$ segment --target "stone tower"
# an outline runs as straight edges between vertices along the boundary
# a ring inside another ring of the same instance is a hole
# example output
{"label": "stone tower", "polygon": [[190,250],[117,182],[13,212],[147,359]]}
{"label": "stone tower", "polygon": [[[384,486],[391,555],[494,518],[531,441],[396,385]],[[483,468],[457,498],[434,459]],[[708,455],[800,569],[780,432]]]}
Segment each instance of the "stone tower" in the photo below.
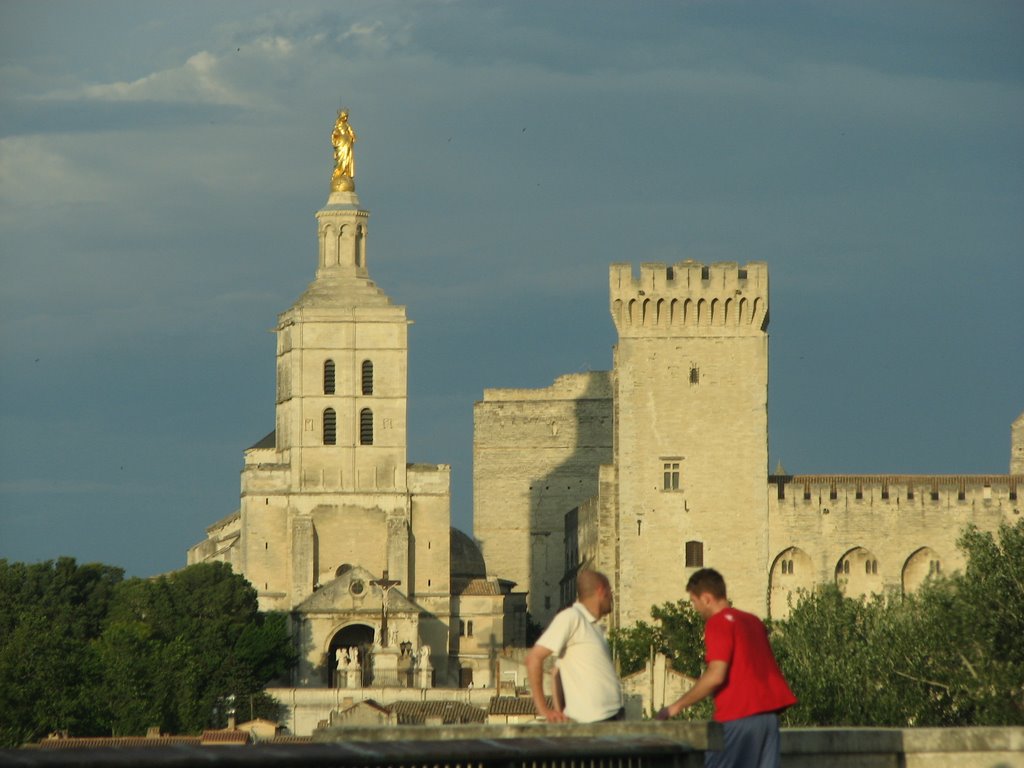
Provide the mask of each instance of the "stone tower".
{"label": "stone tower", "polygon": [[686,574],[701,566],[714,566],[726,574],[745,574],[729,597],[751,610],[761,610],[766,598],[767,572],[768,374],[768,279],[766,263],[718,263],[708,266],[687,260],[674,266],[643,264],[637,279],[628,263],[610,267],[610,309],[619,336],[614,357],[617,551],[611,576],[617,599],[616,625],[649,619],[649,606],[684,597]]}
{"label": "stone tower", "polygon": [[1024,474],[1024,412],[1022,412],[1011,425],[1011,449],[1010,468],[1009,470],[1011,474]]}
{"label": "stone tower", "polygon": [[[207,539],[189,550],[188,561],[226,560],[256,588],[261,610],[291,611],[302,656],[296,679],[301,686],[329,683],[338,648],[403,643],[415,648],[430,645],[439,679],[445,679],[449,652],[450,594],[450,466],[407,463],[407,413],[408,321],[405,308],[397,305],[370,279],[367,267],[368,214],[355,193],[351,144],[355,140],[344,113],[338,124],[350,131],[346,154],[335,129],[337,167],[326,205],[316,213],[318,248],[315,276],[303,294],[277,320],[275,430],[245,452],[239,511],[207,528]],[[393,613],[388,637],[383,637],[382,599]],[[384,594],[377,585],[385,574],[395,587]]]}

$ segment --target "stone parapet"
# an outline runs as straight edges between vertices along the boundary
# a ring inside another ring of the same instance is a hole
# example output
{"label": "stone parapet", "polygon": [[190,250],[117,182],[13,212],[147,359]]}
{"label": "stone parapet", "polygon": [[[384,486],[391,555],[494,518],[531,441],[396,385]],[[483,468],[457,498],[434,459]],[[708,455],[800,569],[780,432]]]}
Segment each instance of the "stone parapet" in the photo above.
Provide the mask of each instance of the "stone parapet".
{"label": "stone parapet", "polygon": [[610,268],[610,309],[619,337],[679,335],[718,335],[757,334],[766,330],[768,319],[768,270],[765,262],[751,262],[743,266],[731,261],[706,265],[688,259],[671,266],[660,263],[640,264],[640,275],[635,277],[631,264],[612,264]]}

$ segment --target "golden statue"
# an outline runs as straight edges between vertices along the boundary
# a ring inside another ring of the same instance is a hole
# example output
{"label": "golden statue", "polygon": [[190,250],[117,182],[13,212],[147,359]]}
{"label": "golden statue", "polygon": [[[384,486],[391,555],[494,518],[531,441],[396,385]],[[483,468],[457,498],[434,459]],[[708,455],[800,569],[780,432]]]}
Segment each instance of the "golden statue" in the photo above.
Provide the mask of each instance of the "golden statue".
{"label": "golden statue", "polygon": [[332,176],[331,191],[354,191],[355,164],[354,159],[354,145],[357,139],[355,131],[348,121],[348,113],[347,109],[340,109],[331,137],[336,165]]}

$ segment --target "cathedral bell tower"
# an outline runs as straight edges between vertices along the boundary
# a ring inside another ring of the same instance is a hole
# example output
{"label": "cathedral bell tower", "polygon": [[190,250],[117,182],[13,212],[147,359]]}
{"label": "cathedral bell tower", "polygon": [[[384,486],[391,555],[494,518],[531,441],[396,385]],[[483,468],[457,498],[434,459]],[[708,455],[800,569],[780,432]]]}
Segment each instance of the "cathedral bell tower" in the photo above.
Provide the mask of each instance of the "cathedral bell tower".
{"label": "cathedral bell tower", "polygon": [[334,127],[335,167],[327,203],[317,214],[318,253],[315,278],[290,308],[277,317],[276,411],[272,458],[256,446],[247,453],[242,485],[244,572],[261,593],[261,608],[291,609],[348,567],[358,565],[375,574],[386,570],[410,585],[410,494],[407,479],[407,315],[370,279],[367,267],[368,212],[362,208],[355,190],[353,148],[355,133],[342,110]]}

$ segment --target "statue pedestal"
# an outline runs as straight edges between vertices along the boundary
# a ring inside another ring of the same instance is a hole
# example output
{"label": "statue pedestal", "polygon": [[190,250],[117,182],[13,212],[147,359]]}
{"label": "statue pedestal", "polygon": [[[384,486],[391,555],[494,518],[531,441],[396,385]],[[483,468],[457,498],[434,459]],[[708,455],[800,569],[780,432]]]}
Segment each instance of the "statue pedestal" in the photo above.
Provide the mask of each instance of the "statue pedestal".
{"label": "statue pedestal", "polygon": [[354,191],[332,191],[329,195],[327,202],[327,209],[334,208],[357,209],[360,205],[359,199]]}
{"label": "statue pedestal", "polygon": [[400,679],[399,670],[399,662],[400,652],[397,648],[374,646],[371,656],[371,666],[372,678],[370,685],[376,687],[404,687],[405,683]]}

